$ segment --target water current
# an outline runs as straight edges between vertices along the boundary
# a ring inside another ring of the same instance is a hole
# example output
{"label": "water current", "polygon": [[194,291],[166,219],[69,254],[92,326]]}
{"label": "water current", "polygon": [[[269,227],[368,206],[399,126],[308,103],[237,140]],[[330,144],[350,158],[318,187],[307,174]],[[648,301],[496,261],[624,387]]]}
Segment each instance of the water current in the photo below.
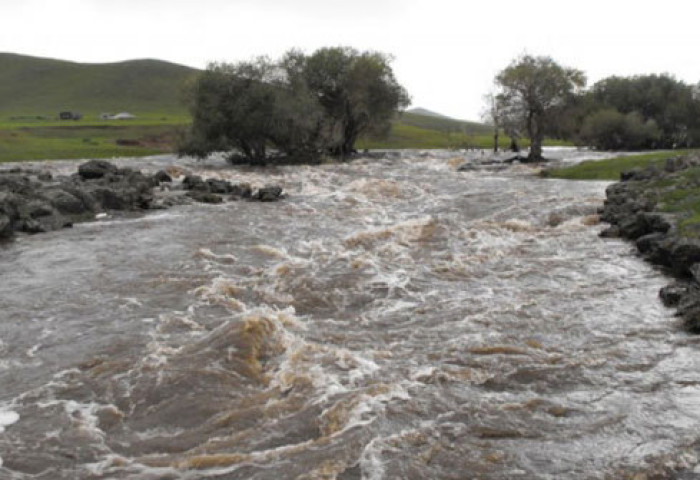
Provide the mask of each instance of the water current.
{"label": "water current", "polygon": [[[248,169],[167,157],[122,161],[150,170],[167,166],[209,177],[283,186],[289,197],[280,203],[229,202],[221,205],[187,205],[138,216],[109,217],[62,231],[19,238],[0,247],[0,479],[481,479],[674,478],[676,468],[693,479],[700,437],[700,339],[683,333],[672,313],[661,306],[656,295],[667,279],[637,257],[629,243],[598,238],[597,208],[602,204],[606,183],[544,180],[527,166],[456,172],[463,159],[450,152],[406,153],[333,165]],[[76,169],[69,161],[36,165],[58,173]]]}

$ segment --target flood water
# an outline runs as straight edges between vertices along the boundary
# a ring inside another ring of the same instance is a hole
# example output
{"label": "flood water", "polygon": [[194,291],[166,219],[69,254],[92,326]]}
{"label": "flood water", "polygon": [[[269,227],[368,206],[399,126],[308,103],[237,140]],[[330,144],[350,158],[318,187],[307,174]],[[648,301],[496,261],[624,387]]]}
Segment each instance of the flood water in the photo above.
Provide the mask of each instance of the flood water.
{"label": "flood water", "polygon": [[[250,170],[165,157],[130,163],[152,169],[176,164],[195,174],[257,184],[278,183],[289,193],[284,202],[181,206],[136,217],[114,217],[47,234],[24,236],[0,248],[0,479],[533,479],[674,478],[677,467],[693,478],[700,438],[700,339],[683,333],[671,312],[661,306],[656,295],[667,279],[637,257],[631,244],[599,238],[595,214],[607,183],[542,180],[527,166],[459,172],[454,152],[405,153],[380,160],[358,160],[347,164]],[[71,165],[61,161],[41,166],[59,172]]]}

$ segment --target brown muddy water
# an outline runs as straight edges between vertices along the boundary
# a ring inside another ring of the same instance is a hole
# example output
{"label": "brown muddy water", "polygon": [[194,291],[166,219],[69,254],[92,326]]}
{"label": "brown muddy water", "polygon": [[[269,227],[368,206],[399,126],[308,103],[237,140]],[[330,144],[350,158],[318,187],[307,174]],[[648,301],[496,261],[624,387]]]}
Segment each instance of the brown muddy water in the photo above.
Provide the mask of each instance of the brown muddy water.
{"label": "brown muddy water", "polygon": [[[337,165],[248,170],[164,157],[130,163],[152,169],[175,164],[200,175],[285,186],[289,199],[275,204],[233,202],[215,206],[189,205],[133,218],[109,218],[42,235],[25,236],[0,247],[0,479],[532,479],[675,478],[672,469],[685,469],[684,478],[693,478],[700,435],[700,340],[682,332],[672,314],[658,303],[657,291],[667,280],[637,257],[629,243],[600,239],[594,214],[603,201],[606,183],[542,180],[526,167],[458,173],[453,153],[404,153],[396,157]],[[42,165],[55,171],[67,170],[69,162]]]}

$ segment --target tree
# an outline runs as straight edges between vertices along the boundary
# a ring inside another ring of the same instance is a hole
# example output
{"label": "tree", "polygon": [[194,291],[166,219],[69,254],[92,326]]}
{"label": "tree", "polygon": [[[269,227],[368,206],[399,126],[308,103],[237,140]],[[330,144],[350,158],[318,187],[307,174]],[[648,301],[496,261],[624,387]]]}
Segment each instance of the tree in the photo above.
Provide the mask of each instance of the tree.
{"label": "tree", "polygon": [[637,112],[645,123],[651,119],[657,124],[660,131],[658,146],[669,148],[680,146],[694,146],[700,144],[700,104],[695,88],[665,74],[663,75],[645,75],[630,77],[609,77],[596,83],[593,87],[590,95],[598,109],[613,109],[625,115]]}
{"label": "tree", "polygon": [[581,131],[581,138],[589,145],[599,149],[610,150],[619,150],[623,149],[634,150],[646,148],[653,148],[660,137],[660,131],[656,123],[653,119],[645,121],[640,113],[632,112],[625,115],[614,109],[602,109],[587,117],[584,122]]}
{"label": "tree", "polygon": [[410,100],[406,91],[397,81],[390,66],[391,58],[379,52],[362,52],[346,47],[321,48],[307,58],[297,70],[303,77],[310,91],[314,92],[324,110],[332,132],[330,150],[335,155],[344,156],[353,152],[355,143],[361,134],[373,134],[379,136],[387,134],[391,126],[390,121],[399,110],[406,107]]}
{"label": "tree", "polygon": [[390,58],[383,54],[374,52],[361,52],[348,48],[324,48],[309,56],[298,50],[290,50],[280,61],[273,62],[264,56],[249,62],[211,64],[190,87],[188,96],[193,122],[186,139],[180,144],[179,153],[204,157],[216,151],[229,152],[231,159],[243,158],[250,163],[264,164],[270,155],[270,149],[283,154],[288,158],[314,160],[327,151],[342,156],[351,153],[359,136],[363,134],[387,134],[391,126],[390,121],[399,109],[408,105],[408,95],[396,80],[390,67]]}
{"label": "tree", "polygon": [[493,149],[494,153],[498,153],[500,131],[502,127],[502,115],[496,95],[490,93],[484,96],[486,107],[482,114],[482,119],[485,123],[493,126],[494,130],[493,135],[494,141],[494,145]]}
{"label": "tree", "polygon": [[525,55],[516,59],[496,76],[496,83],[500,91],[498,95],[499,108],[525,129],[531,142],[530,152],[527,161],[542,161],[542,144],[549,119],[557,106],[561,105],[572,95],[585,85],[585,76],[581,71],[560,66],[549,57],[536,57]]}
{"label": "tree", "polygon": [[319,151],[318,125],[322,120],[323,112],[311,94],[300,85],[289,83],[283,69],[264,56],[249,62],[240,62],[236,64],[212,63],[190,87],[188,96],[193,120],[189,133],[179,149],[180,153],[202,158],[216,151],[229,152],[232,161],[242,156],[251,164],[266,164],[270,146],[290,156],[313,155]]}

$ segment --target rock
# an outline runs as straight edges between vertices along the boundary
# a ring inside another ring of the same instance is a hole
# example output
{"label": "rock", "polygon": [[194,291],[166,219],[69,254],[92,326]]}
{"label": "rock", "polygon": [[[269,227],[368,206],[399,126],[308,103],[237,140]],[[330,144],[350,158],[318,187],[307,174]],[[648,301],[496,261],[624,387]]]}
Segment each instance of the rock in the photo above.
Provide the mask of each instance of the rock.
{"label": "rock", "polygon": [[4,239],[8,238],[12,235],[13,229],[12,221],[9,216],[3,213],[0,213],[0,239]]}
{"label": "rock", "polygon": [[87,203],[85,201],[66,191],[58,189],[42,191],[43,197],[47,199],[56,210],[63,214],[68,214],[77,215],[85,213],[92,210],[91,205],[92,207],[93,202]]}
{"label": "rock", "polygon": [[252,187],[247,183],[237,184],[232,186],[231,195],[237,196],[243,198],[252,198]]}
{"label": "rock", "polygon": [[170,183],[172,182],[172,178],[168,173],[163,170],[159,170],[159,171],[155,173],[153,177],[156,182],[160,183]]}
{"label": "rock", "polygon": [[277,186],[266,186],[259,189],[253,199],[263,202],[269,202],[276,201],[280,199],[283,191],[281,187]]}
{"label": "rock", "polygon": [[656,250],[662,241],[663,242],[666,238],[666,234],[658,232],[654,232],[643,236],[638,238],[636,242],[636,245],[640,253],[645,254],[652,252],[655,248]]}
{"label": "rock", "polygon": [[676,273],[685,276],[690,275],[690,267],[694,264],[700,262],[700,244],[697,240],[685,239],[681,239],[670,249],[670,264]]}
{"label": "rock", "polygon": [[86,180],[102,178],[109,174],[115,174],[118,172],[118,168],[114,165],[104,160],[91,160],[78,166],[78,173],[81,178]]}
{"label": "rock", "polygon": [[42,172],[37,175],[37,179],[41,181],[48,182],[54,179],[51,173],[49,172]]}
{"label": "rock", "polygon": [[223,203],[223,198],[216,194],[208,192],[195,191],[191,191],[186,194],[194,200],[203,203],[214,204]]}
{"label": "rock", "polygon": [[54,209],[48,204],[42,201],[38,200],[31,200],[25,205],[21,209],[21,213],[23,213],[27,216],[34,219],[42,217],[50,216],[54,213]]}
{"label": "rock", "polygon": [[659,296],[666,307],[673,307],[678,306],[682,298],[687,294],[689,289],[687,285],[677,283],[673,283],[662,288],[659,292]]}
{"label": "rock", "polygon": [[208,185],[204,182],[200,176],[192,175],[186,175],[182,181],[182,185],[185,190],[191,190],[208,191]]}
{"label": "rock", "polygon": [[616,238],[620,237],[620,232],[618,227],[614,225],[607,228],[600,232],[599,236],[603,238]]}
{"label": "rock", "polygon": [[205,183],[206,183],[209,192],[219,194],[226,194],[232,192],[233,186],[228,182],[223,180],[211,179],[207,179]]}

